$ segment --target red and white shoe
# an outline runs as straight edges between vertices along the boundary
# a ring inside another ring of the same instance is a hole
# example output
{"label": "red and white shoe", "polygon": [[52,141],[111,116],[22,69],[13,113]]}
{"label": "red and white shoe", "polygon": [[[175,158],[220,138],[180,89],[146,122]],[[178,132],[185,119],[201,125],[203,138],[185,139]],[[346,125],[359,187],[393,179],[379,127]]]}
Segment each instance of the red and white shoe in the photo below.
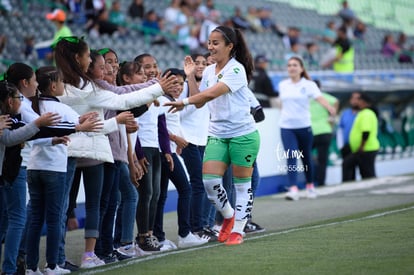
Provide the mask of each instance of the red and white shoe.
{"label": "red and white shoe", "polygon": [[225,243],[225,245],[238,245],[243,243],[243,237],[240,233],[234,232],[232,232]]}
{"label": "red and white shoe", "polygon": [[224,242],[229,238],[231,231],[233,228],[235,219],[235,215],[232,216],[232,217],[228,219],[224,219],[221,229],[219,233],[218,240],[220,242]]}

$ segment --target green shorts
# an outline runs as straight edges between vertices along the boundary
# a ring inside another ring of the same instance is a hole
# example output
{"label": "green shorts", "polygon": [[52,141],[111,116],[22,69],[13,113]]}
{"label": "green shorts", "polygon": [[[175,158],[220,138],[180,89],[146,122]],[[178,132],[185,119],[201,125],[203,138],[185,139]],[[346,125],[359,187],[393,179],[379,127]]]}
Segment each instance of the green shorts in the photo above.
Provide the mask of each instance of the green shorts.
{"label": "green shorts", "polygon": [[212,161],[218,161],[223,162],[229,165],[230,163],[238,166],[247,167],[252,167],[253,164],[257,157],[260,145],[260,136],[257,130],[249,134],[237,137],[231,138],[225,138],[209,137],[208,140],[205,151],[203,162]]}

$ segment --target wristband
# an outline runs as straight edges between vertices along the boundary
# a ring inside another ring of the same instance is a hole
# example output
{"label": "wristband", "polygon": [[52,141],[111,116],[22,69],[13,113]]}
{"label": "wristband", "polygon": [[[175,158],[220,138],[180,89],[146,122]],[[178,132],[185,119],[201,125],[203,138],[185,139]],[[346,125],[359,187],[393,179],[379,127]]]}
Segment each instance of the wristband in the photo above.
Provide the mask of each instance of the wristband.
{"label": "wristband", "polygon": [[184,98],[182,101],[184,106],[186,106],[190,104],[189,102],[189,98]]}

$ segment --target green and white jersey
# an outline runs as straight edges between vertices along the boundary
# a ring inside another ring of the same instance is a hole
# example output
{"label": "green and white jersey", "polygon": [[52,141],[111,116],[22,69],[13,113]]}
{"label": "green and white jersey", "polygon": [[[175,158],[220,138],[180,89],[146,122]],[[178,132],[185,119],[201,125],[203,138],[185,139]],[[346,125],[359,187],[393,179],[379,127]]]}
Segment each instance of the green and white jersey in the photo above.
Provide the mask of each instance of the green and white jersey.
{"label": "green and white jersey", "polygon": [[221,95],[208,103],[210,114],[209,135],[221,138],[228,138],[241,136],[251,133],[256,130],[255,122],[250,112],[250,106],[249,95],[251,91],[249,91],[246,73],[243,65],[233,58],[231,58],[222,70],[216,76],[215,72],[216,64],[212,64],[204,70],[202,80],[200,86],[200,92],[213,86],[219,82],[223,82],[229,89],[228,93]]}

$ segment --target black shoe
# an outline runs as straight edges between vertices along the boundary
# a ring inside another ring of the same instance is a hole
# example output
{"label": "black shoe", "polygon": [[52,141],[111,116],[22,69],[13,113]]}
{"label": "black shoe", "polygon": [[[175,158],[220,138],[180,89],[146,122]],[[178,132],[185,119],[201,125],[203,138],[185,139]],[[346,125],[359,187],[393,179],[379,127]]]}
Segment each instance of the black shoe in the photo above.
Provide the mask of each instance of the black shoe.
{"label": "black shoe", "polygon": [[58,266],[64,269],[70,270],[71,272],[75,272],[79,270],[79,266],[76,265],[69,261],[65,261],[65,263],[61,265]]}
{"label": "black shoe", "polygon": [[202,237],[205,236],[209,237],[209,242],[213,242],[217,241],[218,236],[218,232],[215,231],[209,228],[204,228],[203,230],[196,232],[193,233],[197,234],[200,238],[204,238]]}
{"label": "black shoe", "polygon": [[153,238],[152,236],[146,236],[143,243],[140,243],[139,241],[138,245],[141,249],[145,251],[152,252],[160,251],[161,247],[161,245],[157,244],[157,243]]}
{"label": "black shoe", "polygon": [[117,258],[119,262],[120,261],[130,259],[133,257],[123,254],[116,250],[114,250],[113,252],[113,256],[114,254]]}
{"label": "black shoe", "polygon": [[99,259],[100,259],[106,263],[104,264],[108,264],[118,262],[118,260],[117,256],[113,253],[109,253],[108,255],[97,255]]}
{"label": "black shoe", "polygon": [[264,228],[259,225],[251,221],[247,223],[244,229],[244,231],[246,234],[253,233],[257,233],[264,232],[265,230]]}
{"label": "black shoe", "polygon": [[18,255],[17,261],[16,263],[17,269],[16,274],[21,275],[25,275],[26,273],[26,265],[25,256],[21,255]]}

